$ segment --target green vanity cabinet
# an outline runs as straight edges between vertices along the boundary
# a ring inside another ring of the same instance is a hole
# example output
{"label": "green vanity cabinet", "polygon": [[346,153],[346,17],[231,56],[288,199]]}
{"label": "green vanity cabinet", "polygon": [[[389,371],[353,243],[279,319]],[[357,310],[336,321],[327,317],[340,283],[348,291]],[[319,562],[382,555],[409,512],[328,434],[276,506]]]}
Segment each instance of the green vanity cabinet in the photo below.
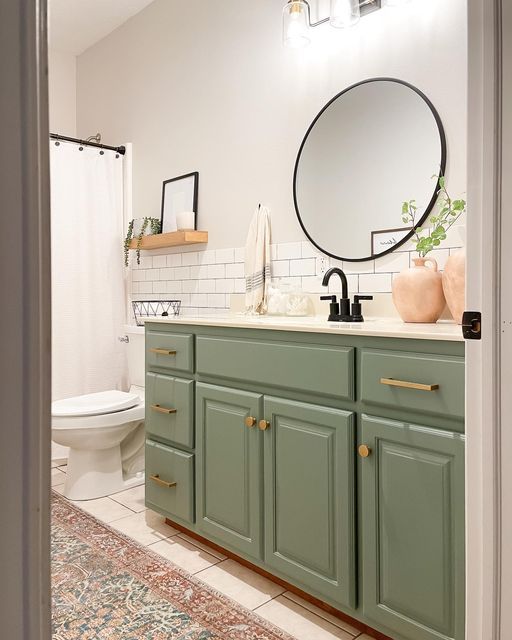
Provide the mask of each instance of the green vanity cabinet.
{"label": "green vanity cabinet", "polygon": [[211,537],[217,542],[257,559],[262,556],[262,476],[263,450],[262,435],[257,426],[257,422],[262,413],[262,395],[199,383],[197,389],[197,527],[203,535]]}
{"label": "green vanity cabinet", "polygon": [[355,488],[354,415],[350,412],[271,397],[265,397],[264,414],[269,426],[265,432],[264,482],[265,486],[265,564],[319,594],[348,607],[354,607],[356,599]]}
{"label": "green vanity cabinet", "polygon": [[361,423],[360,440],[365,458],[361,458],[361,479],[360,494],[361,516],[362,604],[365,617],[407,638],[418,640],[464,639],[464,436],[420,426],[363,415]]}
{"label": "green vanity cabinet", "polygon": [[464,433],[464,342],[359,336],[341,330],[328,333],[206,325],[172,321],[146,324],[146,403],[147,407],[146,478],[146,504],[174,522],[395,640],[464,640],[465,602]]}

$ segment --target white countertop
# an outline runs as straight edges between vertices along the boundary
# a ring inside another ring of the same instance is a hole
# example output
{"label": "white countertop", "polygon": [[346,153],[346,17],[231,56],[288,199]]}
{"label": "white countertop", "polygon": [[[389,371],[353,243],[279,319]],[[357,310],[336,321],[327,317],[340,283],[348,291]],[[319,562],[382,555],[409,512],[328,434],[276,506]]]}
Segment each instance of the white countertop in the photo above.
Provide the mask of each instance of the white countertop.
{"label": "white countertop", "polygon": [[262,316],[255,316],[240,314],[226,316],[199,315],[193,316],[163,317],[148,318],[147,321],[168,324],[257,329],[336,334],[362,336],[451,341],[463,342],[462,330],[460,326],[452,322],[440,321],[435,324],[407,324],[392,318],[366,318],[364,323],[348,323],[328,322],[325,317],[317,316],[296,318],[292,317]]}

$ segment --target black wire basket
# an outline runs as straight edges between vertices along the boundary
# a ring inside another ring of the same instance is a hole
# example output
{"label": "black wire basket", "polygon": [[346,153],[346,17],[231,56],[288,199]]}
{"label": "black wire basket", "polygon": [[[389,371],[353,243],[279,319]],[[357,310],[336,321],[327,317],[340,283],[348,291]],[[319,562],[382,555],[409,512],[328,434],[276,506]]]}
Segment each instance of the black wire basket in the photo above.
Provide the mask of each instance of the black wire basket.
{"label": "black wire basket", "polygon": [[179,316],[181,307],[181,300],[160,300],[156,301],[132,301],[132,306],[135,319],[137,326],[144,326],[145,321],[153,317],[158,317]]}

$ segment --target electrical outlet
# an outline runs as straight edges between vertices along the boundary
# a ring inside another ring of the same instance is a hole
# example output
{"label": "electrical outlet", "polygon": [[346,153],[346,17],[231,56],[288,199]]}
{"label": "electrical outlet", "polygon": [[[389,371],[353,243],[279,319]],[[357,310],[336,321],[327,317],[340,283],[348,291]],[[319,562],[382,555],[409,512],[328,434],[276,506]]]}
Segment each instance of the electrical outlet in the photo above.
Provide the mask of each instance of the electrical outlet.
{"label": "electrical outlet", "polygon": [[328,256],[318,256],[317,258],[316,269],[317,275],[324,275],[329,268],[330,262]]}

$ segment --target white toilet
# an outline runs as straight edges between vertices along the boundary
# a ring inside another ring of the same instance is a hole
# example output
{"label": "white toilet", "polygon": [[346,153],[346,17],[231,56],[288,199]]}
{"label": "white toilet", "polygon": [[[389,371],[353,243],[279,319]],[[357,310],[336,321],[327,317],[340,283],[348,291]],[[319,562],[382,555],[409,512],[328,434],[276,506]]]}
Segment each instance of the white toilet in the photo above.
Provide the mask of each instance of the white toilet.
{"label": "white toilet", "polygon": [[58,444],[69,448],[67,472],[63,495],[72,500],[89,500],[113,494],[144,483],[144,338],[143,327],[125,327],[128,338],[128,366],[131,385],[129,393],[110,390],[52,402],[52,439]]}

